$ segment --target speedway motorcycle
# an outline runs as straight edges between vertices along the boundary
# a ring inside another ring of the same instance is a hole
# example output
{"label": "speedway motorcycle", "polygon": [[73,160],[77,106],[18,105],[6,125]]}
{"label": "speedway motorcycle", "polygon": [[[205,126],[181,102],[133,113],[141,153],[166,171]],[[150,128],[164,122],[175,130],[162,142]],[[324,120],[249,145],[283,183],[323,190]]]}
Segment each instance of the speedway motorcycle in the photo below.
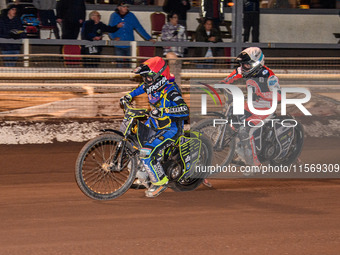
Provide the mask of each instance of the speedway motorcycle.
{"label": "speedway motorcycle", "polygon": [[[81,191],[87,196],[96,200],[108,200],[117,198],[124,194],[133,184],[136,180],[140,183],[147,187],[150,183],[148,175],[143,168],[143,165],[139,158],[139,154],[140,150],[153,130],[145,125],[142,120],[149,116],[147,109],[141,109],[133,108],[128,102],[123,102],[125,115],[123,123],[121,127],[121,131],[110,129],[103,130],[101,134],[86,143],[80,152],[77,159],[75,169],[75,175],[76,181]],[[190,191],[196,189],[204,180],[208,174],[194,170],[202,166],[206,166],[211,164],[212,146],[208,138],[198,132],[184,131],[184,134],[179,137],[175,142],[163,151],[163,158],[161,162],[163,168],[169,179],[169,187],[176,191]]]}
{"label": "speedway motorcycle", "polygon": [[[255,148],[260,163],[264,165],[269,164],[273,166],[287,166],[296,163],[303,147],[304,139],[304,130],[302,125],[290,115],[281,116],[274,113],[268,117],[264,123],[258,127],[253,127],[251,132],[253,133],[255,142]],[[230,164],[241,165],[245,165],[244,159],[245,155],[239,155],[245,153],[243,141],[249,137],[249,133],[244,132],[245,128],[241,125],[237,126],[230,125],[230,123],[241,123],[240,119],[236,116],[232,114],[233,105],[231,93],[227,91],[225,95],[226,99],[226,103],[222,112],[215,112],[211,113],[212,117],[198,121],[191,128],[207,136],[210,140],[213,146],[214,161],[212,165],[227,166]]]}

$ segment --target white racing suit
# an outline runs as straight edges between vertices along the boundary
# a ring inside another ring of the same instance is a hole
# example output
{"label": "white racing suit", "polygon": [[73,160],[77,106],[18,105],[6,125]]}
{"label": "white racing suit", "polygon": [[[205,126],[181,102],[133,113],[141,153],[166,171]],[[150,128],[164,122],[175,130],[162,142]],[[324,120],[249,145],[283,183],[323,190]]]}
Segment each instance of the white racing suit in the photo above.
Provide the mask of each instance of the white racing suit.
{"label": "white racing suit", "polygon": [[[261,66],[261,68],[245,79],[247,87],[251,87],[253,91],[253,105],[256,110],[267,110],[271,108],[273,96],[273,89],[277,88],[278,93],[277,97],[278,103],[281,99],[281,95],[279,81],[273,72],[267,66]],[[263,120],[264,120],[271,115],[256,115],[251,112],[250,111],[246,102],[244,103],[245,114],[238,117],[240,127],[239,132],[240,143],[236,144],[238,145],[236,149],[240,157],[244,160],[247,165],[260,165],[256,152],[254,134],[255,131]],[[241,66],[232,72],[228,77],[223,80],[224,83],[230,84],[239,79],[244,78],[241,74]]]}

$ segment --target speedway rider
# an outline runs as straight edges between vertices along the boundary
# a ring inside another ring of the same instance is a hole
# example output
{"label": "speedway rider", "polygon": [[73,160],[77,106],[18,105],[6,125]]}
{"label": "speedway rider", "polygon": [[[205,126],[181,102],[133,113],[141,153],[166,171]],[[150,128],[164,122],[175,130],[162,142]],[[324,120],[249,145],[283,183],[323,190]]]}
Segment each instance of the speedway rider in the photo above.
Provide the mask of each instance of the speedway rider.
{"label": "speedway rider", "polygon": [[[265,110],[270,109],[272,104],[273,91],[274,87],[278,89],[278,102],[281,100],[280,87],[278,78],[275,75],[269,68],[264,65],[264,56],[261,49],[257,47],[249,47],[244,50],[237,56],[236,60],[239,64],[239,67],[237,68],[226,78],[222,82],[230,84],[239,79],[244,78],[246,82],[247,87],[251,87],[253,91],[253,106],[259,110]],[[245,129],[240,128],[241,142],[240,144],[244,143],[243,153],[239,147],[238,155],[242,154],[246,164],[253,165],[261,165],[257,157],[255,146],[255,141],[253,133],[255,128],[251,129],[248,125]],[[258,125],[262,120],[266,119],[269,115],[256,115],[250,112],[247,102],[244,106],[245,111],[245,115],[238,118],[240,122],[244,121],[252,123],[252,126]]]}
{"label": "speedway rider", "polygon": [[141,66],[135,69],[134,73],[142,75],[143,83],[122,98],[121,101],[131,102],[132,98],[145,93],[147,94],[151,108],[150,117],[145,124],[150,127],[154,128],[155,132],[146,142],[140,152],[140,157],[149,176],[152,184],[145,193],[147,197],[155,197],[167,189],[168,179],[160,162],[162,158],[162,154],[163,150],[176,141],[183,132],[184,124],[184,120],[189,114],[189,109],[182,97],[181,92],[178,86],[175,82],[171,82],[170,70],[164,59],[157,57],[153,57],[144,62]]}

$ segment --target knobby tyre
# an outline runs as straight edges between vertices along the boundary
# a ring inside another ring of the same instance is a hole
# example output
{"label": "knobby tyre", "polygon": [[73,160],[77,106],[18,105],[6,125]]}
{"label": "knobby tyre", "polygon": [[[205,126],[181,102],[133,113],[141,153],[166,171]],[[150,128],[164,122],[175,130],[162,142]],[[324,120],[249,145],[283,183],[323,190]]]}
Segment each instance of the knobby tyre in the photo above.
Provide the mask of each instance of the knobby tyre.
{"label": "knobby tyre", "polygon": [[235,144],[236,146],[235,138],[232,134],[234,132],[229,125],[218,125],[214,128],[214,119],[203,119],[193,125],[192,130],[198,131],[204,134],[211,142],[213,149],[213,156],[212,165],[226,166],[230,164],[234,156],[235,152]]}
{"label": "knobby tyre", "polygon": [[303,147],[304,141],[304,130],[303,126],[299,123],[293,128],[295,129],[294,136],[290,149],[286,156],[282,158],[276,159],[271,160],[270,163],[272,165],[279,165],[288,166],[295,163],[300,155]]}
{"label": "knobby tyre", "polygon": [[[136,156],[132,156],[133,147],[128,141],[123,151],[121,147],[118,151],[118,144],[122,141],[122,137],[115,134],[109,134],[102,134],[86,143],[80,152],[77,159],[75,169],[75,175],[76,181],[79,187],[84,194],[89,197],[96,200],[108,200],[117,198],[125,193],[130,187],[135,179],[137,168],[137,161]],[[117,160],[121,155],[123,158],[122,168],[118,168]]]}

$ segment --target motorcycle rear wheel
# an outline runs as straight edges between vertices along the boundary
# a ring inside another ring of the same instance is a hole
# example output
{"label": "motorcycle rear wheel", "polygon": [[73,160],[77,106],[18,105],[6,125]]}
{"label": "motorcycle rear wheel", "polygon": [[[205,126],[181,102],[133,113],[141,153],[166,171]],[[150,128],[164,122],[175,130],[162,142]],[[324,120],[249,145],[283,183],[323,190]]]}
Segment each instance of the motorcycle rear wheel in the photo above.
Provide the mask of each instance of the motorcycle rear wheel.
{"label": "motorcycle rear wheel", "polygon": [[131,154],[133,150],[131,144],[127,141],[124,151],[118,151],[118,159],[122,152],[123,154],[123,167],[118,169],[114,156],[116,153],[118,148],[118,144],[123,140],[122,137],[115,134],[102,134],[86,143],[80,152],[77,159],[75,169],[75,175],[76,181],[81,191],[87,196],[96,200],[109,200],[117,198],[124,194],[130,187],[135,179],[137,170],[137,161],[136,156],[132,156]]}
{"label": "motorcycle rear wheel", "polygon": [[299,122],[295,128],[294,126],[295,131],[294,133],[294,137],[290,148],[289,151],[285,157],[277,159],[270,160],[270,164],[273,165],[279,165],[288,166],[295,163],[300,155],[303,147],[304,141],[304,131],[303,127]]}

